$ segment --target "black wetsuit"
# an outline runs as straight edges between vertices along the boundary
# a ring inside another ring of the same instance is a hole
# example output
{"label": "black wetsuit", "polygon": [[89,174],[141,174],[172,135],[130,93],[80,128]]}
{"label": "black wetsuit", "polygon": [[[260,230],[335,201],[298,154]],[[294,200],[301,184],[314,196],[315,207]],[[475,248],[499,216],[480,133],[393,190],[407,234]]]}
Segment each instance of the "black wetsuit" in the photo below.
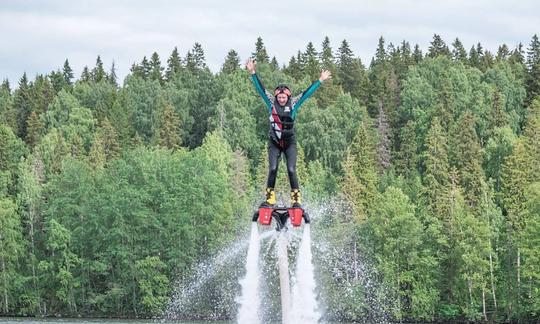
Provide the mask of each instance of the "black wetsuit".
{"label": "black wetsuit", "polygon": [[317,80],[298,96],[289,99],[285,106],[280,106],[275,96],[267,91],[256,74],[252,74],[252,80],[258,92],[265,102],[268,109],[270,123],[268,148],[269,164],[269,171],[267,185],[268,188],[274,188],[276,179],[279,161],[282,152],[284,152],[287,163],[287,168],[291,189],[299,189],[298,179],[296,173],[296,166],[297,154],[296,141],[294,129],[294,123],[298,110],[304,101],[309,98],[320,85],[321,81]]}

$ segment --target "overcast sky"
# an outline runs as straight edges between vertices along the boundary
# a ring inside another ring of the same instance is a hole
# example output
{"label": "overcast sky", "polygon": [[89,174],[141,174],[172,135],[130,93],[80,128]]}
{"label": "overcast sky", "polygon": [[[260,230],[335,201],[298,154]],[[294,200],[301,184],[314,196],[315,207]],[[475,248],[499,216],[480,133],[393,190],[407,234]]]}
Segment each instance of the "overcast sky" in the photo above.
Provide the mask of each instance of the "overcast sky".
{"label": "overcast sky", "polygon": [[224,0],[132,1],[98,0],[94,1],[54,0],[0,0],[0,79],[8,78],[13,87],[25,71],[32,80],[39,73],[46,73],[61,68],[66,57],[78,78],[85,65],[94,67],[97,55],[101,57],[108,71],[114,60],[120,79],[124,78],[132,64],[157,51],[163,64],[176,45],[183,57],[196,41],[203,45],[208,66],[217,73],[229,49],[236,49],[243,61],[253,52],[256,39],[261,36],[271,57],[275,56],[282,65],[311,41],[319,51],[324,36],[329,36],[332,48],[336,51],[343,39],[348,41],[352,50],[367,66],[375,51],[379,37],[383,36],[387,43],[399,44],[404,39],[412,45],[419,44],[425,54],[434,34],[440,34],[449,46],[457,36],[467,49],[480,41],[485,49],[495,52],[500,44],[505,43],[512,49],[520,42],[527,48],[534,34],[540,35],[540,2],[536,0],[499,1],[495,0],[399,0],[355,1],[336,0],[266,1]]}

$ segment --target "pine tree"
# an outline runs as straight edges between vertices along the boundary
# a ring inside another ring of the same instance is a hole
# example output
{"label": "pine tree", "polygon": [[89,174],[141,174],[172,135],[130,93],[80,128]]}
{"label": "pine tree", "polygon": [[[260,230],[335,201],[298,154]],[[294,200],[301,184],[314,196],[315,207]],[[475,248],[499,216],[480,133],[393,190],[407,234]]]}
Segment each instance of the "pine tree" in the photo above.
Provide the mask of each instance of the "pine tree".
{"label": "pine tree", "polygon": [[456,38],[452,45],[453,46],[452,55],[454,59],[455,60],[459,62],[466,63],[467,61],[467,53],[463,45],[460,40]]}
{"label": "pine tree", "polygon": [[116,72],[115,62],[113,61],[109,75],[107,77],[108,82],[116,88],[118,87],[118,82]]}
{"label": "pine tree", "polygon": [[270,66],[272,70],[273,71],[277,71],[281,68],[279,68],[279,64],[275,56],[273,56],[270,62]]}
{"label": "pine tree", "polygon": [[357,133],[347,151],[343,166],[345,174],[344,180],[342,186],[342,191],[347,198],[355,207],[355,216],[357,220],[362,221],[366,219],[370,214],[370,209],[376,197],[377,174],[375,169],[376,161],[373,144],[363,123],[361,123]]}
{"label": "pine tree", "polygon": [[103,63],[99,55],[96,60],[96,65],[94,68],[91,73],[92,77],[92,80],[97,83],[98,82],[105,81],[107,76],[103,66]]}
{"label": "pine tree", "polygon": [[377,49],[375,55],[374,62],[375,64],[384,62],[387,58],[387,54],[385,48],[385,41],[383,37],[381,36],[378,41]]}
{"label": "pine tree", "polygon": [[527,58],[526,62],[527,72],[526,82],[527,94],[527,102],[531,102],[534,98],[540,98],[540,42],[536,33],[532,38],[531,42],[527,51]]}
{"label": "pine tree", "polygon": [[519,43],[516,47],[511,53],[510,58],[509,56],[509,61],[515,64],[522,65],[526,64],[525,63],[524,52],[522,43]]}
{"label": "pine tree", "polygon": [[159,145],[172,149],[176,149],[180,148],[181,144],[180,131],[180,119],[176,115],[173,108],[170,104],[166,104],[163,110],[161,117],[161,125],[159,128]]}
{"label": "pine tree", "polygon": [[383,171],[387,169],[390,165],[390,130],[386,116],[384,111],[382,101],[379,104],[379,112],[377,120],[377,128],[379,139],[378,137],[377,151],[379,166]]}
{"label": "pine tree", "polygon": [[467,111],[458,121],[454,130],[453,140],[455,144],[453,146],[453,163],[459,171],[460,186],[464,189],[464,194],[466,201],[470,207],[476,207],[481,197],[481,191],[485,186],[483,171],[481,167],[482,154],[475,128],[475,122],[474,117],[470,111]]}
{"label": "pine tree", "polygon": [[489,51],[485,51],[484,55],[482,57],[480,64],[480,69],[482,72],[486,72],[486,71],[494,66],[495,62],[495,58],[491,52]]}
{"label": "pine tree", "polygon": [[480,64],[480,59],[481,59],[480,55],[477,50],[477,48],[473,45],[470,50],[469,53],[469,59],[468,61],[470,66],[474,67],[479,68]]}
{"label": "pine tree", "polygon": [[66,59],[63,66],[62,74],[66,84],[70,87],[73,85],[73,81],[74,76],[72,68],[70,67],[68,59]]}
{"label": "pine tree", "polygon": [[91,79],[91,75],[88,67],[86,66],[85,66],[81,74],[80,80],[83,82],[89,82]]}
{"label": "pine tree", "polygon": [[27,121],[27,131],[26,142],[30,147],[34,147],[37,143],[41,135],[43,128],[43,124],[38,116],[34,110],[30,115]]}
{"label": "pine tree", "polygon": [[527,120],[524,131],[523,138],[524,144],[529,155],[531,160],[531,161],[535,162],[531,165],[530,175],[531,173],[531,179],[540,179],[540,109],[540,99],[535,99],[530,105],[528,109],[528,113]]}
{"label": "pine tree", "polygon": [[507,216],[510,227],[513,234],[518,234],[522,231],[524,224],[524,218],[525,202],[524,191],[531,182],[531,170],[533,163],[522,139],[518,139],[515,144],[512,154],[504,161],[502,168],[501,181],[502,179],[502,204]]}
{"label": "pine tree", "polygon": [[429,47],[427,56],[434,58],[438,56],[445,56],[450,57],[451,55],[449,48],[439,35],[435,34],[434,34],[432,43],[431,41],[430,43],[430,47]]}
{"label": "pine tree", "polygon": [[352,51],[349,46],[347,41],[344,39],[338,51],[337,62],[337,76],[340,84],[345,92],[349,92],[354,98],[364,99],[367,94],[364,92],[367,81],[367,77],[364,68],[359,59],[355,59]]}
{"label": "pine tree", "polygon": [[288,75],[292,77],[293,79],[298,80],[301,78],[302,74],[301,68],[295,56],[292,56],[287,67],[285,68],[284,72]]}
{"label": "pine tree", "polygon": [[414,50],[412,56],[413,59],[416,64],[420,63],[423,59],[423,55],[418,44],[415,44]]}
{"label": "pine tree", "polygon": [[109,121],[107,117],[102,121],[101,128],[101,137],[103,148],[107,161],[114,159],[119,158],[121,154],[121,147],[118,140],[118,136],[116,131],[112,125]]}
{"label": "pine tree", "polygon": [[330,45],[330,41],[328,36],[326,36],[322,44],[322,50],[319,54],[319,60],[321,64],[322,69],[328,70],[332,72],[335,72],[335,66],[334,55],[332,49]]}
{"label": "pine tree", "polygon": [[156,51],[151,55],[150,66],[149,79],[151,80],[158,81],[161,85],[163,82],[163,75],[162,77],[163,67],[161,66],[161,62],[159,56]]}
{"label": "pine tree", "polygon": [[222,73],[227,74],[231,74],[240,69],[240,58],[238,54],[235,50],[231,49],[228,53],[222,66],[221,71]]}
{"label": "pine tree", "polygon": [[31,89],[25,72],[19,82],[19,86],[17,90],[15,90],[13,97],[13,108],[15,112],[17,124],[16,127],[17,127],[15,131],[20,138],[26,138],[27,130],[27,120],[31,112],[31,106],[32,108],[31,99]]}
{"label": "pine tree", "polygon": [[88,156],[88,161],[91,166],[95,169],[104,169],[107,158],[106,160],[106,155],[104,151],[103,139],[101,134],[96,133],[91,147]]}
{"label": "pine tree", "polygon": [[175,76],[179,74],[182,68],[181,60],[177,47],[175,47],[172,52],[167,61],[167,67],[165,73],[165,78],[168,82],[169,81],[173,80]]}
{"label": "pine tree", "polygon": [[510,55],[510,51],[507,45],[505,44],[503,44],[499,46],[497,51],[496,60],[498,62],[502,61],[506,61],[509,57]]}
{"label": "pine tree", "polygon": [[193,47],[192,51],[194,60],[196,64],[197,68],[202,69],[206,68],[206,63],[205,54],[201,44],[197,42],[196,42]]}
{"label": "pine tree", "polygon": [[396,171],[401,174],[408,178],[417,171],[418,167],[418,157],[417,150],[418,146],[416,137],[414,121],[409,120],[405,126],[401,128],[399,135],[399,139],[398,143],[400,144],[399,151],[395,152],[396,157],[394,163],[396,167]]}
{"label": "pine tree", "polygon": [[140,67],[141,69],[140,74],[142,77],[142,78],[146,80],[147,79],[149,75],[151,70],[151,66],[150,63],[146,57],[147,56],[144,56],[141,62]]}
{"label": "pine tree", "polygon": [[255,52],[252,53],[252,57],[259,63],[269,63],[269,56],[266,49],[262,39],[261,37],[258,37],[255,46]]}
{"label": "pine tree", "polygon": [[303,54],[305,64],[304,69],[304,74],[308,76],[311,80],[315,80],[318,78],[320,70],[320,65],[318,59],[317,60],[318,55],[311,41],[307,45],[306,50]]}
{"label": "pine tree", "polygon": [[449,173],[450,169],[448,159],[448,149],[446,135],[437,117],[432,120],[431,126],[426,139],[426,150],[423,155],[424,175],[425,195],[427,199],[427,207],[431,212],[439,217],[444,217],[447,212],[447,191],[449,187],[450,181]]}

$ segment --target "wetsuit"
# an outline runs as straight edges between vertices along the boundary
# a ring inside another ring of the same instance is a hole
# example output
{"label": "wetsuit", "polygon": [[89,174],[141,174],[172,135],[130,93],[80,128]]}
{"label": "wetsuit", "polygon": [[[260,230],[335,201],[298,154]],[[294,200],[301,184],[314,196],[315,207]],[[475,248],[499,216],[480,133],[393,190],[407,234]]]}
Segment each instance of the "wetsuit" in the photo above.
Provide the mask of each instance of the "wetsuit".
{"label": "wetsuit", "polygon": [[310,97],[321,84],[319,80],[315,81],[304,91],[299,95],[295,97],[289,97],[287,103],[283,106],[279,105],[276,97],[266,90],[256,74],[252,74],[251,78],[259,94],[263,99],[268,109],[270,125],[269,132],[268,152],[269,158],[269,171],[267,185],[268,188],[274,188],[277,174],[279,158],[284,151],[287,163],[287,168],[291,189],[299,189],[298,179],[296,173],[296,166],[297,154],[296,141],[294,129],[294,123],[298,110],[304,101]]}

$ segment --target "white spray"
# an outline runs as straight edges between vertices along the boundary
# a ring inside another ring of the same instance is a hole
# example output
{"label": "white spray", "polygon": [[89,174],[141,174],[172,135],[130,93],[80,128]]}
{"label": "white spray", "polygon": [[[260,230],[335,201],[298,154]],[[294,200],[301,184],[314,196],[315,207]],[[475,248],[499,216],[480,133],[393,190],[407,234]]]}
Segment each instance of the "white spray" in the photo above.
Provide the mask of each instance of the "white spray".
{"label": "white spray", "polygon": [[241,287],[241,295],[237,300],[240,305],[238,316],[238,324],[245,324],[259,323],[258,311],[260,303],[258,282],[259,284],[259,268],[258,266],[260,246],[257,222],[252,222],[251,233],[246,262],[246,276],[240,281]]}

